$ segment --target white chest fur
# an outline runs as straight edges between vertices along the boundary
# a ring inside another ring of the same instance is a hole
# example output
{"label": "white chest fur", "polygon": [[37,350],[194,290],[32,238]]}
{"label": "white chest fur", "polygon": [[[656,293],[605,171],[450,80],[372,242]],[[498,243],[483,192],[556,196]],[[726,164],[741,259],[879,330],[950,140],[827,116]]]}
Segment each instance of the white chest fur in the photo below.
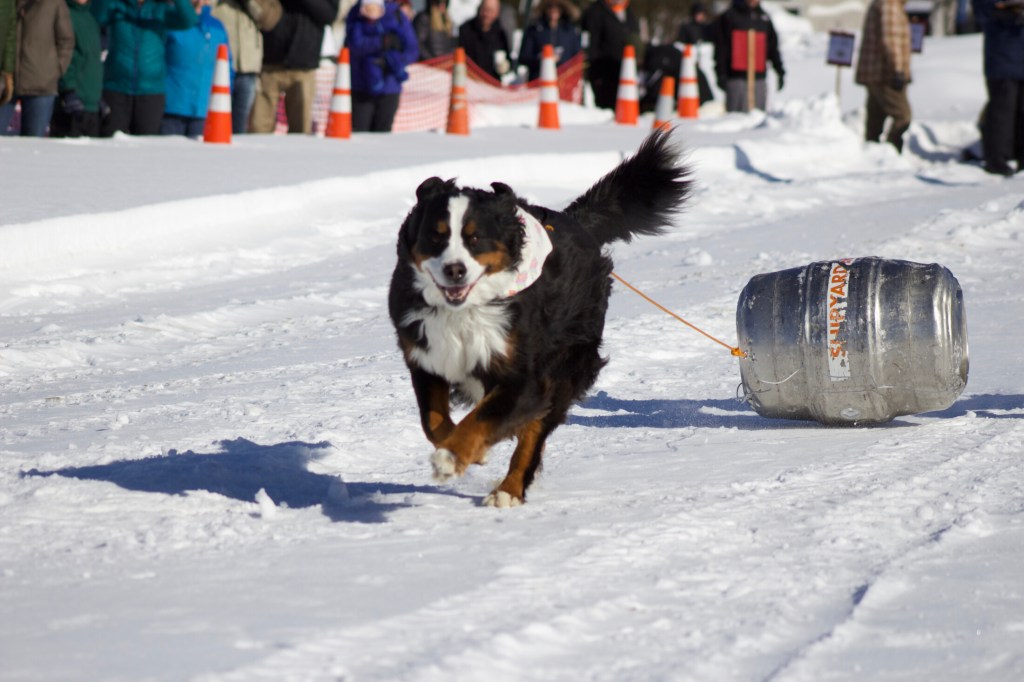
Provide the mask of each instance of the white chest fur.
{"label": "white chest fur", "polygon": [[476,368],[488,366],[495,356],[504,356],[508,353],[507,338],[509,324],[508,311],[505,305],[471,306],[463,309],[427,308],[409,313],[402,322],[406,325],[418,321],[422,322],[421,335],[427,342],[427,348],[414,348],[410,357],[423,369],[459,385],[477,401],[483,396],[483,386],[470,375]]}

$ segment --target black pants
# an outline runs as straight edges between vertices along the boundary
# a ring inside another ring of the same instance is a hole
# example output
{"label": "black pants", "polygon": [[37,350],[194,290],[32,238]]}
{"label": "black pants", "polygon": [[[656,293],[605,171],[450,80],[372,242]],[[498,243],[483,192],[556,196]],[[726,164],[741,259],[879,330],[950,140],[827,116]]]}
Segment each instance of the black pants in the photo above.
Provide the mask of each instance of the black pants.
{"label": "black pants", "polygon": [[359,92],[352,92],[352,127],[354,132],[390,132],[399,104],[400,94],[375,95]]}
{"label": "black pants", "polygon": [[1011,159],[1017,159],[1018,171],[1024,170],[1024,81],[987,79],[986,83],[989,97],[982,129],[982,144],[986,165],[995,168],[1006,167]]}
{"label": "black pants", "polygon": [[602,59],[598,58],[591,63],[587,74],[594,96],[595,104],[598,108],[614,110],[616,107],[621,68],[621,60]]}
{"label": "black pants", "polygon": [[83,137],[97,137],[100,133],[100,116],[99,112],[84,111],[69,115],[62,110],[58,99],[50,125],[50,137],[72,138]]}
{"label": "black pants", "polygon": [[104,89],[103,100],[110,106],[110,114],[105,120],[102,129],[103,136],[108,137],[118,131],[135,135],[159,135],[165,104],[165,94],[145,95],[131,95]]}

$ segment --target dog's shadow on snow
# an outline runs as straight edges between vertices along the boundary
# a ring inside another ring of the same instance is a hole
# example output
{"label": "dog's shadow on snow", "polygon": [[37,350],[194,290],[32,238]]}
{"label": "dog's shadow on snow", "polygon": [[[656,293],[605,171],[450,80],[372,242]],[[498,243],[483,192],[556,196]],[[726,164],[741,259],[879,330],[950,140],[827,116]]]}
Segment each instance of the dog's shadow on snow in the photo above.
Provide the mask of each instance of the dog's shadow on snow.
{"label": "dog's shadow on snow", "polygon": [[441,487],[408,485],[383,482],[343,482],[340,477],[309,471],[308,464],[321,451],[332,447],[329,442],[307,443],[298,441],[263,445],[240,438],[218,442],[220,451],[208,453],[170,451],[165,455],[136,460],[122,460],[100,465],[64,468],[51,471],[30,470],[22,476],[56,476],[110,482],[128,490],[181,496],[194,491],[205,491],[252,503],[262,488],[276,505],[293,509],[320,506],[327,517],[334,521],[364,523],[386,522],[389,512],[416,505],[407,499],[414,494],[448,495],[463,496],[456,492]]}
{"label": "dog's shadow on snow", "polygon": [[[567,424],[603,428],[736,428],[742,430],[762,430],[808,428],[828,428],[812,421],[762,418],[747,404],[736,399],[718,400],[657,399],[653,400],[625,400],[615,398],[602,391],[580,403],[584,413],[570,413]],[[972,413],[979,417],[1024,419],[1024,395],[979,394],[963,397],[947,409],[919,415],[930,418],[947,418],[960,417]],[[871,426],[868,428],[894,428],[913,425],[898,418],[889,423]],[[587,414],[600,411],[606,414]]]}

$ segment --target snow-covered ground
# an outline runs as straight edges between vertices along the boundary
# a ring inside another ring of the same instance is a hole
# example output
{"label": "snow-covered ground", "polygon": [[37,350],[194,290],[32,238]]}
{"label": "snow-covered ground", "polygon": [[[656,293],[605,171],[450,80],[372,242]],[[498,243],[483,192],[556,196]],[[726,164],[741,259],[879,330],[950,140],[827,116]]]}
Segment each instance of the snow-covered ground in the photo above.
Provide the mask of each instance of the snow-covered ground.
{"label": "snow-covered ground", "polygon": [[544,469],[524,507],[501,511],[479,506],[508,461],[507,445],[451,486],[434,484],[411,389],[385,312],[397,228],[420,181],[435,174],[482,186],[499,179],[536,202],[562,207],[639,144],[651,122],[627,129],[564,107],[561,132],[510,124],[523,111],[485,112],[468,139],[432,134],[357,136],[349,142],[293,137],[239,137],[228,147],[171,139],[94,141],[4,140],[0,147],[0,680],[415,680],[803,680],[1024,680],[1024,277],[1024,176],[1000,179],[957,161],[984,99],[979,37],[935,39],[915,58],[914,123],[905,155],[860,141],[862,92],[844,70],[840,99],[821,35],[787,29],[788,82],[766,115],[712,116],[678,125],[700,185],[690,208],[667,235],[613,248],[619,273],[686,318],[733,343],[737,295],[751,276],[836,257],[871,255],[945,264],[964,289],[971,349],[970,384],[953,407],[867,429],[763,419],[737,400],[738,360],[619,286],[613,296],[604,345],[610,361],[593,392],[549,442]]}

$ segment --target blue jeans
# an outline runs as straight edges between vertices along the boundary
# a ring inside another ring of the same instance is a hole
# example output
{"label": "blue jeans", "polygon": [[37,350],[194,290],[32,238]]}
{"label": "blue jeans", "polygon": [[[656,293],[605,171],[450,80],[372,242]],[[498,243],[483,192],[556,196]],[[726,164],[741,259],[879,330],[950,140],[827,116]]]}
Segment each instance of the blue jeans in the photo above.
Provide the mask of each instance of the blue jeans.
{"label": "blue jeans", "polygon": [[205,126],[205,118],[196,118],[184,117],[171,114],[165,114],[161,122],[159,131],[161,135],[183,135],[195,139],[202,138]]}
{"label": "blue jeans", "polygon": [[231,97],[232,117],[232,133],[237,134],[247,134],[250,115],[256,96],[256,90],[259,79],[259,73],[236,73]]}
{"label": "blue jeans", "polygon": [[44,95],[40,96],[23,96],[17,97],[7,104],[0,108],[0,135],[12,135],[8,128],[15,111],[15,101],[21,101],[21,136],[44,137],[46,133],[53,112],[56,95]]}

